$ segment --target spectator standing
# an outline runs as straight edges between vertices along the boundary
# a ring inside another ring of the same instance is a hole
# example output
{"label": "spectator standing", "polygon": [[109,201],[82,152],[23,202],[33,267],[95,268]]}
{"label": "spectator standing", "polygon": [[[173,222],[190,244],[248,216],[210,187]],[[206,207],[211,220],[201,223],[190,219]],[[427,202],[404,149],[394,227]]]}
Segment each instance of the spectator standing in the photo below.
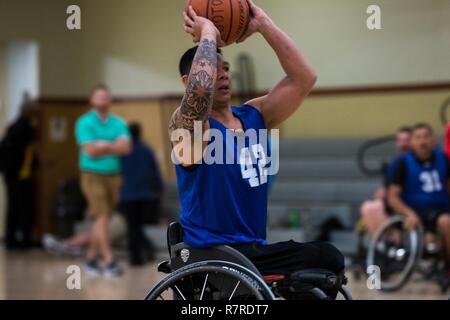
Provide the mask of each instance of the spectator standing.
{"label": "spectator standing", "polygon": [[153,259],[153,246],[145,236],[143,232],[143,227],[145,223],[154,224],[158,223],[161,198],[163,190],[163,185],[159,169],[152,149],[141,140],[141,126],[137,123],[133,123],[129,126],[133,142],[132,153],[122,158],[122,176],[123,182],[120,194],[120,205],[121,211],[126,215],[129,255],[130,264],[134,266],[142,265],[145,261],[145,252],[150,253],[149,259]]}
{"label": "spectator standing", "polygon": [[[108,236],[108,228],[111,217],[116,208],[121,181],[121,164],[120,157],[128,154],[131,150],[130,136],[127,125],[122,119],[110,114],[111,96],[110,90],[105,85],[99,85],[94,88],[91,95],[92,110],[81,117],[76,123],[76,136],[80,152],[81,188],[88,204],[88,211],[94,222],[90,234],[89,248],[87,255],[87,263],[85,267],[86,272],[96,275],[102,273],[107,276],[119,276],[123,271],[114,260]],[[97,260],[99,253],[107,266],[104,269],[100,268]]]}
{"label": "spectator standing", "polygon": [[32,231],[34,223],[35,207],[35,180],[37,172],[37,143],[39,122],[38,111],[36,106],[31,102],[27,101],[23,104],[20,116],[9,126],[5,135],[0,144],[0,171],[3,173],[7,192],[7,206],[6,223],[5,242],[7,250],[24,249],[29,249],[32,245]]}

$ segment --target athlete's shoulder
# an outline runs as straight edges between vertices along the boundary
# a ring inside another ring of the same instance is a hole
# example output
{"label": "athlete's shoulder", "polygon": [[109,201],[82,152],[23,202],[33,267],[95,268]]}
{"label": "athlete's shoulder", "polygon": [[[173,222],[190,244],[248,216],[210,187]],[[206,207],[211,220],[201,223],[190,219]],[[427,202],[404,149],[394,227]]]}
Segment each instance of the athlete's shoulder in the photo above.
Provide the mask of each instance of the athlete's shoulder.
{"label": "athlete's shoulder", "polygon": [[233,112],[241,118],[246,119],[252,122],[254,127],[255,126],[261,128],[259,129],[266,128],[265,121],[263,116],[259,109],[249,104],[243,104],[240,106],[236,106],[232,107]]}
{"label": "athlete's shoulder", "polygon": [[390,163],[388,167],[388,171],[394,171],[398,164],[405,161],[405,154],[398,154],[400,155],[395,156]]}
{"label": "athlete's shoulder", "polygon": [[435,154],[441,157],[447,157],[447,156],[443,150],[440,147],[436,147],[434,151]]}
{"label": "athlete's shoulder", "polygon": [[392,165],[398,164],[397,163],[405,160],[406,156],[408,153],[407,151],[406,153],[402,153],[395,156],[391,162],[391,166]]}
{"label": "athlete's shoulder", "polygon": [[256,107],[249,104],[243,104],[239,106],[233,106],[232,108],[234,113],[249,114],[261,114],[261,112]]}

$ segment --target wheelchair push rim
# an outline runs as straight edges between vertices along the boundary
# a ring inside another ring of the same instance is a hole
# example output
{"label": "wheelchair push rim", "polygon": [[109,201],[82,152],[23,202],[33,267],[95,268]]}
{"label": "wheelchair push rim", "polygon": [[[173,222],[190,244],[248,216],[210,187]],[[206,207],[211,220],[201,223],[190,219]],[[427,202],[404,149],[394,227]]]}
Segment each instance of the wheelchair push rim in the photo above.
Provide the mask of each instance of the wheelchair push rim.
{"label": "wheelchair push rim", "polygon": [[[422,240],[423,231],[420,227],[412,231],[407,231],[405,225],[405,220],[403,216],[394,216],[383,224],[370,242],[368,250],[366,263],[368,268],[375,266],[379,267],[381,272],[380,277],[381,290],[386,291],[396,291],[403,287],[407,282],[416,269],[422,250],[423,245]],[[392,244],[386,244],[385,239],[387,233],[394,232],[396,226],[400,226],[402,242],[401,246]],[[380,264],[380,257],[382,262],[387,262],[390,267],[398,268],[402,266],[402,270],[395,274],[392,270],[387,271],[389,267]],[[386,274],[388,274],[388,278],[385,278]]]}
{"label": "wheelchair push rim", "polygon": [[[254,300],[274,300],[275,298],[271,290],[260,277],[248,269],[233,263],[221,261],[205,261],[186,266],[174,272],[162,280],[155,288],[150,291],[144,300],[168,300],[172,299],[181,300]],[[217,287],[217,283],[221,283],[220,288]]]}

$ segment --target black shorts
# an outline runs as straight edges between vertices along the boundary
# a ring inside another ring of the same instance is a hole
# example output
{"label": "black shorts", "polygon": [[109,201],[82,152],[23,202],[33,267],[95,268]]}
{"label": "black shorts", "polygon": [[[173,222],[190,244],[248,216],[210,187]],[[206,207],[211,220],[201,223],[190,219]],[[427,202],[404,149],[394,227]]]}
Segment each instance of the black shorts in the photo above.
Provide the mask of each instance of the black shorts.
{"label": "black shorts", "polygon": [[444,214],[449,214],[450,212],[450,208],[444,208],[440,209],[429,209],[415,210],[419,217],[423,225],[426,232],[438,233],[437,232],[437,222],[440,216]]}
{"label": "black shorts", "polygon": [[288,276],[297,271],[308,269],[325,269],[338,274],[344,271],[345,265],[344,257],[339,250],[330,244],[324,242],[298,243],[293,241],[289,241],[270,245],[252,244],[239,245],[234,247],[248,258],[256,267],[262,275],[284,275]]}

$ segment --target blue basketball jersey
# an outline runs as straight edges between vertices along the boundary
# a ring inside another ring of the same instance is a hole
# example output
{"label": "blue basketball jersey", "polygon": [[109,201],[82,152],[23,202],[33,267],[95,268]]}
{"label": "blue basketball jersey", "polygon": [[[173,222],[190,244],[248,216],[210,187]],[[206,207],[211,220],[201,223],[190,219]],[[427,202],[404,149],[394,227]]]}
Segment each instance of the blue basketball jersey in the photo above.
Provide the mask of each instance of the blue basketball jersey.
{"label": "blue basketball jersey", "polygon": [[449,195],[447,191],[447,182],[448,160],[444,153],[437,148],[434,152],[434,158],[432,162],[424,163],[419,162],[412,152],[407,153],[404,157],[406,165],[407,172],[402,194],[402,199],[407,205],[416,210],[426,210],[447,208],[450,204]]}
{"label": "blue basketball jersey", "polygon": [[402,154],[403,155],[399,155],[393,159],[391,163],[389,165],[386,172],[386,180],[390,180],[389,179],[394,173],[399,161],[402,159],[403,159],[404,155]]}
{"label": "blue basketball jersey", "polygon": [[[210,128],[222,134],[223,139],[216,138],[210,142],[210,147],[214,143],[223,147],[224,153],[224,164],[206,164],[205,161],[193,170],[187,170],[180,165],[176,166],[176,170],[181,206],[180,221],[184,231],[184,241],[191,246],[198,248],[203,248],[218,245],[233,245],[249,243],[266,243],[267,208],[268,196],[268,183],[267,171],[263,169],[267,164],[268,157],[266,136],[257,134],[256,140],[245,138],[245,143],[237,143],[236,139],[229,140],[225,138],[228,130],[219,122],[209,117]],[[233,114],[241,120],[244,130],[254,129],[258,133],[266,128],[264,120],[259,111],[250,105],[244,105],[240,107],[232,107]],[[225,159],[231,155],[233,164],[226,164]],[[244,159],[248,161],[238,161]]]}

